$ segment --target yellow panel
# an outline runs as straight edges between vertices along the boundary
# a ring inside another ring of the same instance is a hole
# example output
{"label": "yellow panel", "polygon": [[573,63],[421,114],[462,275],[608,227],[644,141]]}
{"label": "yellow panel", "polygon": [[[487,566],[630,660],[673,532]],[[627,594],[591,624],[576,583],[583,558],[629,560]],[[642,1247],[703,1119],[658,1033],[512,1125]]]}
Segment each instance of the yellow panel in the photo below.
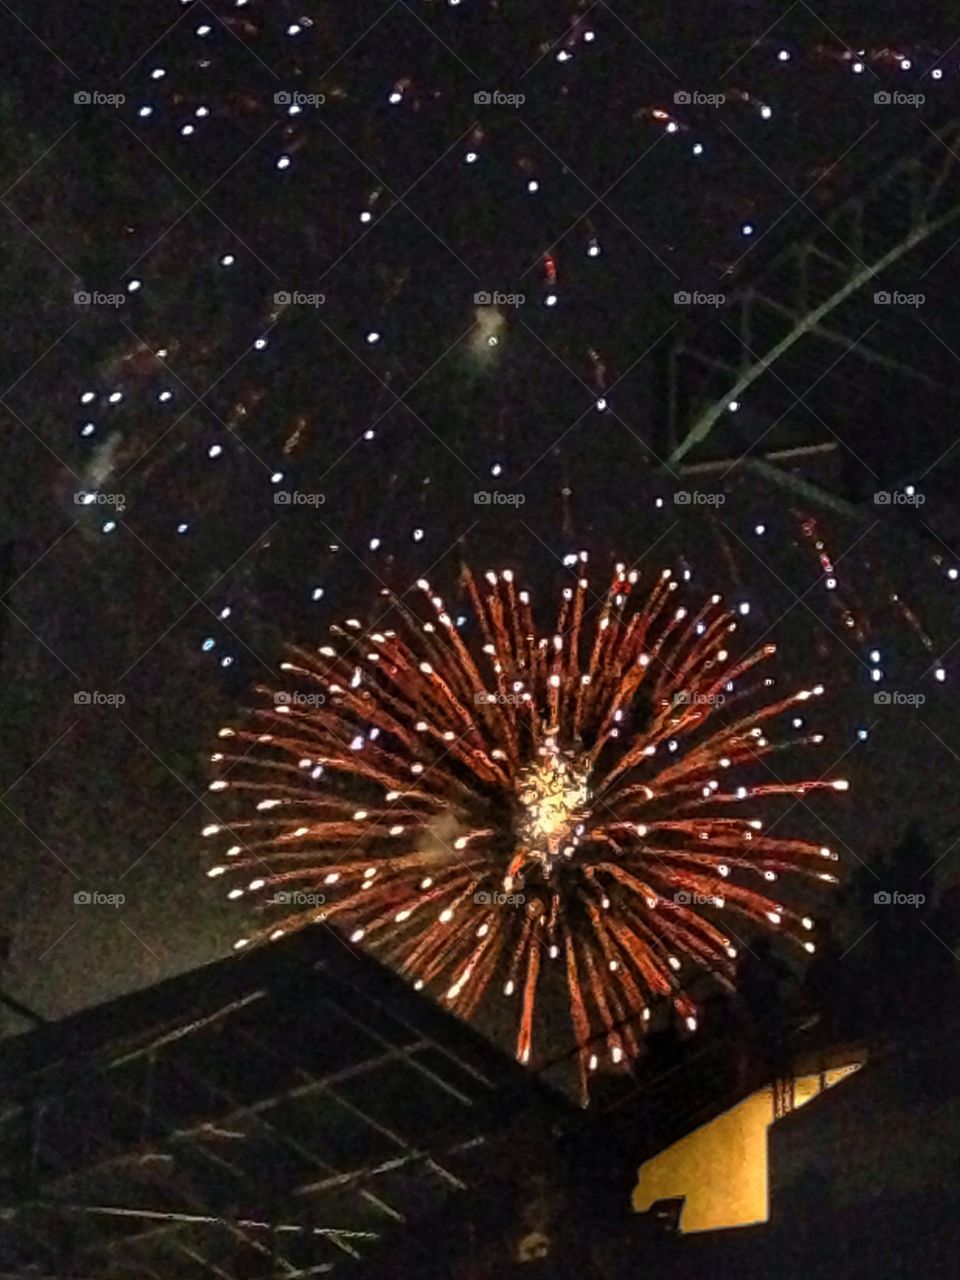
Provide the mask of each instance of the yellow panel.
{"label": "yellow panel", "polygon": [[[774,1119],[772,1090],[767,1086],[642,1165],[632,1199],[635,1212],[646,1212],[657,1200],[684,1198],[680,1227],[684,1233],[761,1223],[769,1219],[768,1130]],[[807,1075],[794,1081],[793,1110],[805,1105],[821,1092],[821,1075]],[[823,1082],[828,1089],[861,1067],[858,1062],[826,1071]]]}

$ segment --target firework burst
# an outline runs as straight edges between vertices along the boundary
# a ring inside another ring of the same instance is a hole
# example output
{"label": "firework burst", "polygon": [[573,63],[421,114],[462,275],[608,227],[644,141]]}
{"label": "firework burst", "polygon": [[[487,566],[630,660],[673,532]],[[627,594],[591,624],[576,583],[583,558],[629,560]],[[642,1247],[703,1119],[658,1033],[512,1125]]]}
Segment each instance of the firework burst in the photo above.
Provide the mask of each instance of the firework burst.
{"label": "firework burst", "polygon": [[211,789],[240,791],[249,804],[241,820],[207,826],[204,835],[231,834],[235,842],[209,874],[237,876],[230,897],[258,896],[271,921],[237,947],[324,920],[378,950],[420,986],[431,985],[456,1012],[468,1018],[494,993],[517,1001],[517,1056],[530,1061],[540,995],[554,964],[565,986],[583,1082],[597,1055],[588,1046],[602,1035],[614,1062],[636,1051],[652,999],[668,997],[693,1031],[696,1008],[686,991],[691,975],[705,970],[722,985],[733,985],[739,937],[759,927],[777,930],[810,952],[812,922],[771,895],[781,872],[832,883],[835,853],[817,843],[765,832],[756,801],[771,795],[801,796],[815,788],[846,789],[844,780],[782,781],[769,761],[780,749],[823,740],[817,733],[779,743],[768,736],[768,722],[823,692],[820,686],[770,700],[773,681],[754,670],[776,653],[771,643],[737,659],[730,651],[739,622],[716,594],[695,612],[678,603],[681,584],[668,569],[641,590],[638,573],[618,565],[605,595],[593,592],[581,552],[576,584],[564,590],[555,629],[544,637],[535,627],[528,593],[517,588],[512,571],[463,576],[479,636],[469,645],[443,600],[422,580],[423,618],[389,592],[386,612],[398,629],[365,628],[357,618],[332,628],[331,642],[314,651],[291,650],[285,690],[260,689],[269,702],[241,727],[220,730],[224,748],[212,756],[222,773]]}

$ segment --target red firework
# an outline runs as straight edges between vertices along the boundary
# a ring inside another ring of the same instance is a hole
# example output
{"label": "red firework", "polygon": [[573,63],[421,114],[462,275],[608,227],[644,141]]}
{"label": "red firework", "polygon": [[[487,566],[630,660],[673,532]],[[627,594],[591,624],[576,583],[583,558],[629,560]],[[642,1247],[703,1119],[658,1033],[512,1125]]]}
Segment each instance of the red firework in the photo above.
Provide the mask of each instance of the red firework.
{"label": "red firework", "polygon": [[512,571],[486,574],[487,587],[463,574],[480,637],[470,646],[442,601],[422,579],[426,621],[386,591],[397,630],[368,629],[352,618],[318,652],[292,649],[284,689],[260,689],[270,701],[243,727],[220,730],[242,750],[213,754],[223,773],[211,789],[240,791],[252,802],[253,816],[205,828],[205,836],[230,831],[236,841],[209,874],[239,873],[246,882],[229,895],[264,894],[273,920],[237,947],[323,921],[343,927],[351,941],[371,944],[420,986],[435,984],[452,1010],[469,1018],[495,989],[518,1001],[516,1055],[530,1061],[538,1000],[553,961],[565,983],[583,1083],[597,1056],[586,1046],[603,1035],[614,1061],[636,1051],[652,998],[668,996],[693,1031],[696,1009],[684,989],[698,970],[732,988],[740,928],[775,928],[810,952],[813,922],[768,895],[783,872],[834,883],[832,850],[805,840],[765,833],[758,817],[730,815],[761,797],[847,787],[843,780],[781,781],[766,760],[780,749],[823,740],[816,734],[775,743],[765,724],[823,691],[819,685],[767,702],[763,691],[774,683],[749,674],[776,651],[771,643],[737,660],[728,649],[739,622],[715,594],[694,614],[676,603],[680,582],[666,569],[645,594],[637,589],[639,574],[619,564],[605,596],[594,594],[585,575],[564,591],[555,629],[544,637],[535,628],[528,593],[516,588]]}

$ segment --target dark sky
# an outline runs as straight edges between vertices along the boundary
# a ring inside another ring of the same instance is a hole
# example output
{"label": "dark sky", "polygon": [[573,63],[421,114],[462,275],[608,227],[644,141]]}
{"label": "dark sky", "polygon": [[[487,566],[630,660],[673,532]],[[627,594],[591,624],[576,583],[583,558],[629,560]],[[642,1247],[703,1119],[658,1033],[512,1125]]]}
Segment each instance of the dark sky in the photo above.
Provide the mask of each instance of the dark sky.
{"label": "dark sky", "polygon": [[[823,772],[841,758],[853,790],[797,813],[800,826],[867,860],[914,816],[930,821],[944,853],[958,821],[953,782],[960,745],[953,708],[957,630],[954,367],[960,327],[951,299],[953,237],[948,226],[878,282],[928,300],[916,308],[873,306],[871,285],[831,318],[842,342],[806,348],[759,381],[685,464],[722,463],[711,473],[669,467],[676,397],[680,432],[785,330],[782,312],[758,312],[753,347],[736,340],[733,298],[757,281],[789,311],[798,282],[775,266],[792,242],[821,235],[810,286],[818,298],[907,234],[910,215],[883,192],[865,208],[871,234],[822,231],[840,201],[872,190],[904,158],[934,150],[923,191],[942,174],[934,215],[960,196],[948,147],[936,141],[958,87],[948,26],[908,32],[870,5],[773,23],[764,6],[708,6],[671,18],[656,6],[489,3],[369,5],[176,5],[70,7],[4,25],[19,54],[0,104],[8,344],[3,375],[3,776],[7,885],[2,917],[14,940],[7,988],[52,1016],[222,955],[243,924],[205,874],[206,760],[221,725],[276,665],[282,638],[312,641],[345,612],[371,613],[384,580],[401,592],[426,570],[453,596],[459,563],[514,565],[552,608],[567,552],[589,546],[596,560],[691,568],[696,582],[751,602],[754,633],[782,644],[786,674],[837,689],[824,724]],[[758,477],[749,460],[813,444],[827,451],[787,463],[779,481]],[[876,689],[924,694],[924,705],[877,706]],[[76,906],[74,892],[123,893],[122,906]],[[523,294],[523,303],[477,310],[478,291]],[[724,294],[716,309],[675,303],[682,290]],[[845,511],[801,495],[790,476],[819,484]],[[876,490],[904,494],[912,483],[926,502],[877,505]],[[522,494],[523,505],[476,505],[476,491]],[[276,504],[277,492],[323,494],[322,505]],[[876,103],[876,92],[924,95],[921,106]],[[721,105],[675,103],[679,90],[726,97]],[[724,496],[713,508],[674,500],[692,490]],[[277,94],[323,95],[293,115]],[[475,102],[479,91],[524,96],[521,104]],[[322,305],[277,303],[278,294],[325,296]],[[125,96],[122,104],[74,102],[78,93]],[[78,507],[73,495],[98,486],[102,501]],[[76,703],[79,691],[110,695],[101,706]],[[123,293],[123,305],[74,300]]]}

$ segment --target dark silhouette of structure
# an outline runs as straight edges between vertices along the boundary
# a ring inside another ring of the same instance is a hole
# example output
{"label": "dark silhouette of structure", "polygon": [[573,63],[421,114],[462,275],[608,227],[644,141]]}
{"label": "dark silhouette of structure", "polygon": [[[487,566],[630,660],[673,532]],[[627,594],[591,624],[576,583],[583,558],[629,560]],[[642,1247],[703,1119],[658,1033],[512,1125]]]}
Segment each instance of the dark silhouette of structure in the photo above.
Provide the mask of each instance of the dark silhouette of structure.
{"label": "dark silhouette of structure", "polygon": [[[321,926],[0,1043],[0,1274],[102,1280],[120,1276],[299,1280],[317,1275],[454,1280],[520,1277],[634,1280],[642,1258],[663,1273],[692,1280],[723,1274],[804,1280],[811,1274],[892,1280],[924,1270],[947,1275],[958,1120],[956,972],[923,939],[951,956],[913,904],[889,902],[875,908],[911,912],[911,923],[888,920],[848,953],[828,934],[820,967],[811,970],[797,1015],[783,1013],[787,970],[760,942],[741,966],[743,1012],[719,999],[702,1036],[681,1038],[666,1020],[646,1057],[599,1085],[585,1113],[376,962]],[[630,1203],[643,1166],[766,1095],[769,1112],[769,1222],[732,1230],[685,1230],[686,1184],[638,1215]],[[863,973],[889,998],[897,984],[910,1017],[891,1017],[863,1044]],[[841,1076],[860,1065],[852,1082],[801,1109],[797,1081]],[[925,863],[926,848],[913,831],[883,866],[900,870]],[[818,1017],[811,1002],[832,987],[849,996]],[[909,1223],[914,1234],[897,1249],[892,1233]]]}

